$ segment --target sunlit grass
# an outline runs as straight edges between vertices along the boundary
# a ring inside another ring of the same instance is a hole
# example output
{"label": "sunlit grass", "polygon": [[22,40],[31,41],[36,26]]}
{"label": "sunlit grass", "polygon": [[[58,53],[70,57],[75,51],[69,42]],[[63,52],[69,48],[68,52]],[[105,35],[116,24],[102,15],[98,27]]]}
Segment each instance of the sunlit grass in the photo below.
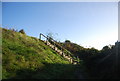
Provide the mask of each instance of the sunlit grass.
{"label": "sunlit grass", "polygon": [[[17,32],[11,30],[3,29],[2,35],[3,33],[2,40],[2,45],[3,43],[2,50],[3,50],[2,53],[3,58],[2,59],[3,62],[1,63],[3,64],[2,67],[2,78],[4,79],[21,78],[39,78],[37,79],[44,78],[49,78],[47,79],[54,78],[61,78],[62,76],[66,76],[67,79],[67,76],[62,74],[70,74],[74,73],[72,72],[74,69],[73,65],[71,65],[69,61],[62,57],[49,47],[45,45],[42,41],[36,38],[28,36],[24,34]],[[71,76],[72,79],[72,74]],[[69,72],[66,72],[67,71]]]}

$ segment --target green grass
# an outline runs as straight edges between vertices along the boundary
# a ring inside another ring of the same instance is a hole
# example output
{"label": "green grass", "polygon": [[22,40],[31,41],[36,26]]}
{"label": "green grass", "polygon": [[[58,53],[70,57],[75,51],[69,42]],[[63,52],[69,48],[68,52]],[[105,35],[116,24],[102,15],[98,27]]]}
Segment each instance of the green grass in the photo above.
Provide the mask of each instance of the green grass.
{"label": "green grass", "polygon": [[62,57],[49,47],[46,45],[40,40],[36,38],[28,36],[24,34],[10,30],[2,28],[1,27],[0,29],[2,29],[2,78],[5,79],[23,79],[27,78],[40,79],[52,79],[59,78],[57,79],[64,78],[74,78],[73,71],[74,73],[74,66],[66,59]]}

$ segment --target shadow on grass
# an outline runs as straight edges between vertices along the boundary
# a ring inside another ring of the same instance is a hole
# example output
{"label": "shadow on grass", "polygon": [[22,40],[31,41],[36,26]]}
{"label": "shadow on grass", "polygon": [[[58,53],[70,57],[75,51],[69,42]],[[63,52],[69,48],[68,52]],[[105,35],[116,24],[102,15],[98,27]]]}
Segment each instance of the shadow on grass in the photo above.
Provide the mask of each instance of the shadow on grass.
{"label": "shadow on grass", "polygon": [[29,69],[26,68],[22,69],[16,71],[16,75],[15,76],[10,78],[11,79],[76,79],[77,78],[75,74],[75,69],[76,71],[75,67],[76,69],[76,65],[68,64],[54,64],[44,63],[45,66],[41,69],[42,68],[31,69],[33,68]]}

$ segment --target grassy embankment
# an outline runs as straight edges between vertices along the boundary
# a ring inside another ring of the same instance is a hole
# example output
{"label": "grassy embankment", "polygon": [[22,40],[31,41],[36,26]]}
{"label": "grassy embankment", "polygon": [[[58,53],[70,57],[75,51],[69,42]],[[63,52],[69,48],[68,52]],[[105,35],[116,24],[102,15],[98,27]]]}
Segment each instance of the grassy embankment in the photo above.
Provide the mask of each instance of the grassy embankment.
{"label": "grassy embankment", "polygon": [[40,40],[36,38],[28,36],[25,34],[20,33],[15,31],[2,28],[0,28],[2,31],[2,74],[3,72],[2,77],[4,79],[39,79],[57,79],[68,78],[70,79],[75,78],[74,74],[75,66],[74,66],[69,62],[58,54],[56,52],[46,45]]}

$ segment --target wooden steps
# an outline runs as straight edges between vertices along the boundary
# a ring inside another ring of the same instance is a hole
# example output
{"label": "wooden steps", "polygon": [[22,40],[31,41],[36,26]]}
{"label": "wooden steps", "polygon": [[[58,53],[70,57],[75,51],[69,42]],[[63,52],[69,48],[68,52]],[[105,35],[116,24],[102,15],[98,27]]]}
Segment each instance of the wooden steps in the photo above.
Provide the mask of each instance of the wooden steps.
{"label": "wooden steps", "polygon": [[[49,38],[42,34],[40,34],[40,40],[42,40],[41,37],[43,36],[44,38],[46,38],[46,41],[44,40],[44,43],[57,52],[58,54],[67,59],[70,63],[72,63],[72,64],[78,64],[78,62],[77,61],[74,61],[74,59],[70,56],[70,54],[67,55],[67,54],[64,53],[63,50],[60,50],[63,49],[62,46],[59,45],[61,47],[61,49],[58,49],[58,47],[55,46],[56,44],[54,40],[50,40],[53,41],[54,44],[53,44],[48,41]],[[58,45],[58,44],[57,45]]]}

